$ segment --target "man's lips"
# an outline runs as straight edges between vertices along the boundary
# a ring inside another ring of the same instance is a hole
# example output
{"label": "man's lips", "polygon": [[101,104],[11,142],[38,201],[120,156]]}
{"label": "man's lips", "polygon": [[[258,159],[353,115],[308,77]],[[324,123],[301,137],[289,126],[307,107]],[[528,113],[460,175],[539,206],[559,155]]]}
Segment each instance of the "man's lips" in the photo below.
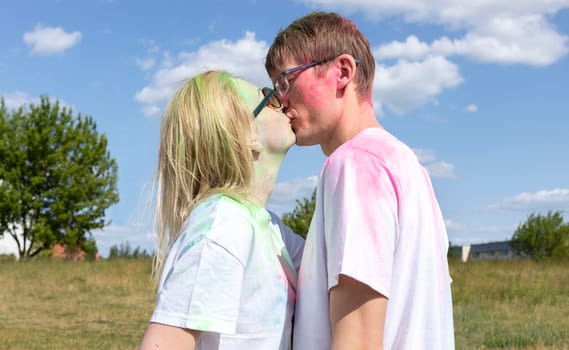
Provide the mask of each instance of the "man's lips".
{"label": "man's lips", "polygon": [[293,116],[288,112],[286,113],[285,113],[287,118],[289,119],[289,123],[294,130],[294,127],[295,117]]}

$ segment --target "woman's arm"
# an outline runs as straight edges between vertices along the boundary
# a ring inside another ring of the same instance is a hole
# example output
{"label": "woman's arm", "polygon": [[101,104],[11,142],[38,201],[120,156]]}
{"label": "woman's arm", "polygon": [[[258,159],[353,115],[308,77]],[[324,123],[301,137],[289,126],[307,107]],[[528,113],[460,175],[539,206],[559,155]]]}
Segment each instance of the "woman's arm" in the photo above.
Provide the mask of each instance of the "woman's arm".
{"label": "woman's arm", "polygon": [[181,328],[158,323],[153,323],[151,322],[148,327],[138,350],[148,350],[167,349],[178,350],[176,349],[185,350],[193,350],[201,334],[201,331]]}

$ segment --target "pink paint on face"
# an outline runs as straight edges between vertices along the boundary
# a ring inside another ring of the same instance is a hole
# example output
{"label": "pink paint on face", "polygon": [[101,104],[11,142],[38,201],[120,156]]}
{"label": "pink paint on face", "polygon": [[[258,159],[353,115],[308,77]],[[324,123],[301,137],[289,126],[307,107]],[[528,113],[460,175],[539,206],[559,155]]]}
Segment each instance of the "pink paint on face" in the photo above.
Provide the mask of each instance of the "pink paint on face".
{"label": "pink paint on face", "polygon": [[324,88],[334,86],[336,81],[337,74],[326,74],[322,79],[315,71],[313,77],[310,84],[306,86],[304,97],[307,103],[311,105],[314,108],[324,108],[327,104],[326,98],[323,93]]}
{"label": "pink paint on face", "polygon": [[[337,120],[334,116],[338,114],[334,110],[337,88],[337,79],[339,72],[333,65],[325,67],[315,67],[303,72],[294,78],[291,84],[288,97],[288,109],[287,114],[291,118],[291,122],[296,134],[296,140],[298,145],[313,145],[318,144],[322,145],[334,135],[330,135],[330,130],[333,130]],[[321,71],[313,71],[317,68]]]}
{"label": "pink paint on face", "polygon": [[319,84],[310,84],[312,85],[308,86],[308,90],[306,94],[305,95],[306,102],[310,104],[312,106],[316,108],[320,108],[324,106],[325,104],[324,100],[322,97],[322,93],[321,88]]}

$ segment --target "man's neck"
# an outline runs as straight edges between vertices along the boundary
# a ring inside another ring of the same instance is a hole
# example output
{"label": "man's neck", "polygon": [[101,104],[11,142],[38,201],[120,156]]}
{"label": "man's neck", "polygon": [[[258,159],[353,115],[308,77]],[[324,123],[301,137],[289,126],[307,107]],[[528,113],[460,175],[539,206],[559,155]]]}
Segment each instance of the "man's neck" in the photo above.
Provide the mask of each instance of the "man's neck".
{"label": "man's neck", "polygon": [[365,129],[372,128],[380,128],[382,127],[375,117],[372,102],[357,102],[353,99],[352,103],[347,103],[345,108],[344,108],[331,138],[329,138],[328,142],[321,144],[321,149],[326,156],[330,155],[340,146],[351,139],[360,132]]}

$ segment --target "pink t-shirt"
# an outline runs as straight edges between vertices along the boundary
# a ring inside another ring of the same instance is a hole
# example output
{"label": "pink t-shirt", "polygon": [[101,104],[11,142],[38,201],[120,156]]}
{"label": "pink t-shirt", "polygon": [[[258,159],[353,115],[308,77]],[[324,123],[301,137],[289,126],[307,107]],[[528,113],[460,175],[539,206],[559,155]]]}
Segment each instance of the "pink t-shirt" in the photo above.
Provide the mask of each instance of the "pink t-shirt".
{"label": "pink t-shirt", "polygon": [[366,284],[389,299],[384,332],[384,349],[454,349],[454,338],[450,279],[447,260],[448,239],[442,215],[427,172],[420,164],[412,150],[382,128],[365,129],[340,147],[326,160],[319,179],[315,211],[305,245],[299,277],[294,332],[294,349],[299,350],[329,349],[331,341],[329,313],[329,290],[336,285],[340,274],[347,275]]}

